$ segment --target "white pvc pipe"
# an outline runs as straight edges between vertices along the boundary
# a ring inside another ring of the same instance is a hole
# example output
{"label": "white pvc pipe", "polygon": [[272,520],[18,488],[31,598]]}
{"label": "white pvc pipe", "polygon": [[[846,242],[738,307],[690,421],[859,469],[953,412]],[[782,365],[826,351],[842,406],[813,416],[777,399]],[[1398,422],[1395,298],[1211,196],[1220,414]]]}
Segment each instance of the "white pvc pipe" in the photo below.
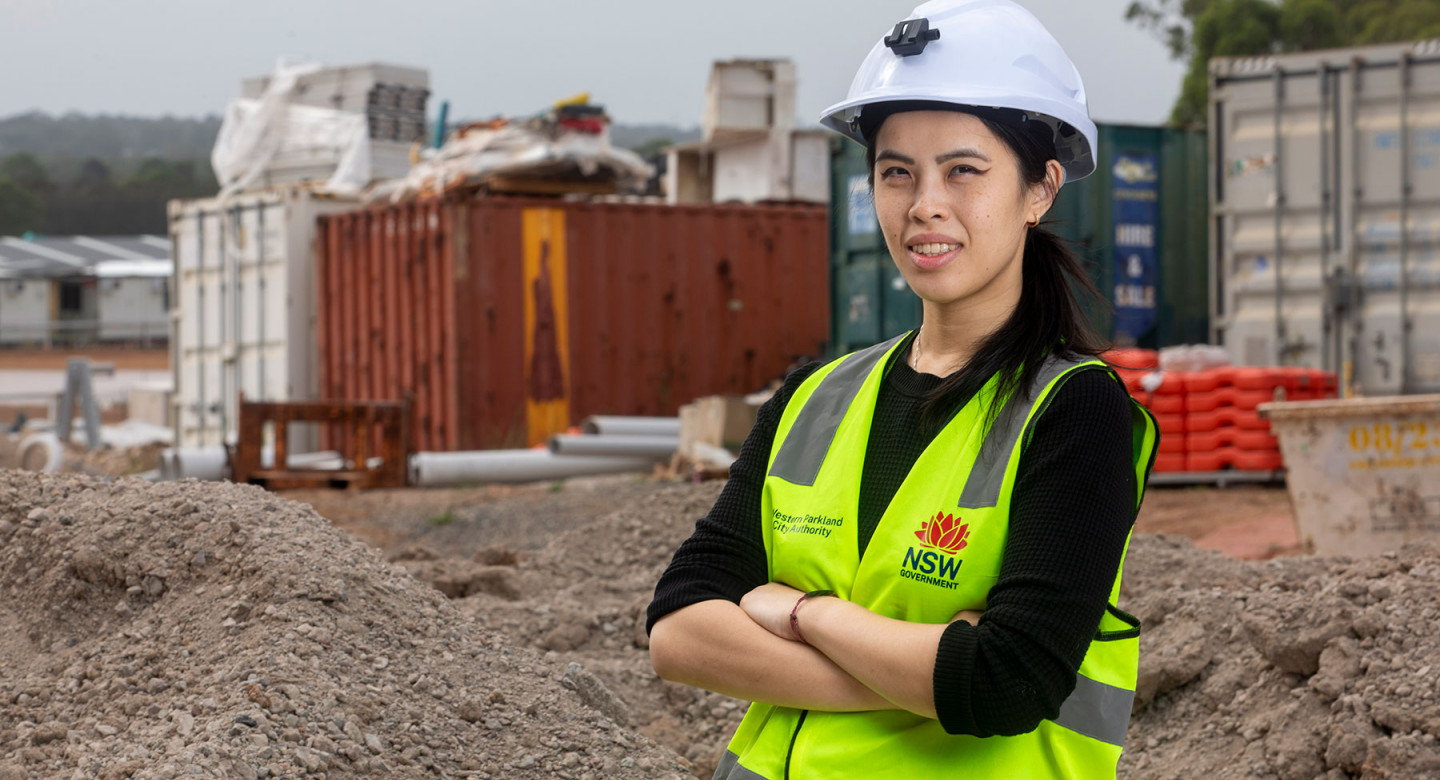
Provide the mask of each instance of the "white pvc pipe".
{"label": "white pvc pipe", "polygon": [[229,475],[228,456],[225,447],[218,445],[181,449],[169,448],[162,451],[160,469],[162,479],[167,481],[191,478],[208,481],[217,481],[226,479]]}
{"label": "white pvc pipe", "polygon": [[36,460],[39,455],[42,459],[39,471],[46,473],[56,473],[60,468],[63,457],[63,448],[58,437],[52,432],[47,431],[33,434],[22,439],[18,446],[18,464],[22,466],[30,461]]}
{"label": "white pvc pipe", "polygon": [[676,417],[609,416],[603,415],[593,415],[582,421],[581,430],[586,434],[637,436],[661,436],[678,437],[680,433],[680,420]]}
{"label": "white pvc pipe", "polygon": [[654,466],[654,458],[556,455],[546,450],[491,450],[460,452],[421,452],[410,456],[410,484],[414,486],[434,486],[505,482],[533,482],[588,475],[648,471]]}
{"label": "white pvc pipe", "polygon": [[671,436],[608,435],[557,435],[551,437],[547,445],[552,454],[571,456],[616,456],[650,458],[654,460],[669,458],[677,449],[679,444],[678,438]]}
{"label": "white pvc pipe", "polygon": [[[224,446],[213,445],[196,448],[167,449],[162,452],[159,477],[164,480],[175,480],[189,478],[207,481],[220,481],[231,477],[228,452]],[[287,454],[287,463],[289,468],[339,469],[343,464],[339,452],[333,451]],[[261,453],[261,468],[272,468],[274,457],[274,447],[263,447]]]}

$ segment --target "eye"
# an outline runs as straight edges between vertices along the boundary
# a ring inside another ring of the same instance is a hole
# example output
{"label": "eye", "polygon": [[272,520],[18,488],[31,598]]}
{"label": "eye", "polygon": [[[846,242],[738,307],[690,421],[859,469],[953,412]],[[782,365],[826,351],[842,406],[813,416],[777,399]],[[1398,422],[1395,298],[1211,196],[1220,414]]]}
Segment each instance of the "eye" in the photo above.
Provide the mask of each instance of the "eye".
{"label": "eye", "polygon": [[897,166],[894,166],[882,169],[880,176],[882,180],[888,180],[908,176],[909,172],[904,168]]}
{"label": "eye", "polygon": [[951,170],[951,174],[953,175],[978,174],[983,172],[967,164],[955,165]]}

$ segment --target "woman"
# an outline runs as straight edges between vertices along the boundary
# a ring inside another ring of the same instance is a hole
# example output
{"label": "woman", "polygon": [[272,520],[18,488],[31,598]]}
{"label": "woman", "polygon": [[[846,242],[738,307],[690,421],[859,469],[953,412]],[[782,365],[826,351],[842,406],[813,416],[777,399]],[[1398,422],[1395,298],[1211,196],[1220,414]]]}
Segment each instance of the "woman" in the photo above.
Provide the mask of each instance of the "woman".
{"label": "woman", "polygon": [[1154,422],[1095,355],[1103,347],[1087,329],[1068,282],[1089,286],[1073,258],[1039,223],[1064,180],[1093,172],[1095,134],[1078,74],[1056,42],[1030,14],[1007,0],[940,0],[922,5],[872,50],[843,101],[821,121],[867,146],[877,215],[891,256],[924,308],[920,330],[833,362],[796,371],[760,413],[718,502],[672,559],[649,610],[652,662],[660,676],[754,702],[720,763],[716,778],[1114,777],[1135,687],[1138,623],[1116,606],[1123,557],[1157,440]]}

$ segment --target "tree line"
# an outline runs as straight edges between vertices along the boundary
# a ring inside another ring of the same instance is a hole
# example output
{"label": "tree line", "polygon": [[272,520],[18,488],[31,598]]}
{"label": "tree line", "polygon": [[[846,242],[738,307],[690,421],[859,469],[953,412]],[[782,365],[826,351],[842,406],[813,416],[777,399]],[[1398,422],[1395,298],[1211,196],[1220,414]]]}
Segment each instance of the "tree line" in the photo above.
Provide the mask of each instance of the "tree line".
{"label": "tree line", "polygon": [[212,196],[219,190],[207,158],[220,127],[220,118],[144,118],[120,116],[67,114],[59,117],[33,112],[0,119],[0,235],[47,234],[127,235],[168,233],[167,203],[170,199]]}
{"label": "tree line", "polygon": [[1190,63],[1169,121],[1179,126],[1203,126],[1207,120],[1209,60],[1214,57],[1253,56],[1440,37],[1440,0],[1134,0],[1127,10],[1126,19],[1157,35],[1166,45],[1172,57]]}
{"label": "tree line", "polygon": [[[19,152],[0,158],[0,235],[48,234],[57,235],[123,235],[168,233],[167,202],[172,199],[213,196],[219,189],[207,160],[169,160],[153,157],[129,165],[93,158],[83,160],[70,178],[57,179],[39,157],[28,152]],[[129,171],[117,176],[115,168]]]}
{"label": "tree line", "polygon": [[[220,118],[155,118],[70,114],[54,116],[33,112],[0,119],[0,235],[47,234],[129,235],[143,233],[164,234],[168,232],[167,205],[168,200],[214,196],[219,189],[208,159],[220,126]],[[699,138],[699,129],[660,125],[612,125],[612,144],[651,153],[673,139],[683,141]]]}

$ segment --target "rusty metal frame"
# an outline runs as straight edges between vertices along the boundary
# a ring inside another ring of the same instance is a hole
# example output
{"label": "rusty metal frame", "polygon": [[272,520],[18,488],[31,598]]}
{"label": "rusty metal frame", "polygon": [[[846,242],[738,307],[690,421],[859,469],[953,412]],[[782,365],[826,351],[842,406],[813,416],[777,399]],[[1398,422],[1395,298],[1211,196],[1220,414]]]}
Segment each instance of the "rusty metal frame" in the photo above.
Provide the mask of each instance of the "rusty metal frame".
{"label": "rusty metal frame", "polygon": [[[407,484],[411,437],[412,411],[410,401],[246,401],[242,392],[239,399],[238,441],[231,454],[233,481],[243,484],[256,484],[274,490],[310,487],[359,488],[402,487]],[[331,437],[332,442],[343,441],[341,455],[349,469],[288,468],[287,427],[290,422],[315,422],[345,431],[350,435]],[[266,422],[274,425],[274,455],[271,468],[262,468],[262,452]],[[371,445],[377,441],[381,462],[377,468],[368,468]]]}

